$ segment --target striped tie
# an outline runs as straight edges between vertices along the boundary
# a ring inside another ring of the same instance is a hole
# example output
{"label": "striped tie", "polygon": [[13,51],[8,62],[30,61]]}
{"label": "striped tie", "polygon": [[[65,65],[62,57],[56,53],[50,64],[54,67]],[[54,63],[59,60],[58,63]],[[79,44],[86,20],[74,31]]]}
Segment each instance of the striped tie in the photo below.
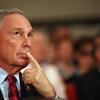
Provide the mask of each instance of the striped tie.
{"label": "striped tie", "polygon": [[8,97],[9,95],[9,100],[19,100],[19,95],[18,90],[16,84],[16,78],[14,76],[10,75],[8,75],[7,78],[9,86]]}

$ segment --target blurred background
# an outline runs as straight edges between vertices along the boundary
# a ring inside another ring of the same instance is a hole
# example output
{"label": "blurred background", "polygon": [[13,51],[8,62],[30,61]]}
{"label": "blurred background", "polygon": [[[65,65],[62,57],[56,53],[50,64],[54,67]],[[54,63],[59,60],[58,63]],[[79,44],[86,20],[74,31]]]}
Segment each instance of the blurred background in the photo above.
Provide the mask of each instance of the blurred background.
{"label": "blurred background", "polygon": [[70,28],[71,33],[74,38],[76,38],[81,35],[93,35],[97,33],[100,28],[100,0],[25,0],[8,0],[0,0],[0,9],[7,8],[18,8],[22,10],[23,10],[30,20],[32,24],[32,25],[36,25],[44,27],[48,27],[55,24],[67,24]]}

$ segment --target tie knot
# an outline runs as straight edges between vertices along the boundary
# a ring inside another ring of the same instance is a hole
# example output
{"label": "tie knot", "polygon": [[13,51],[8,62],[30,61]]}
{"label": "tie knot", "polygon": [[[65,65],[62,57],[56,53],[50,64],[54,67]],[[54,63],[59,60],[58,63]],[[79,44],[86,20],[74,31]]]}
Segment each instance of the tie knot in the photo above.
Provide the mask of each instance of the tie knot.
{"label": "tie knot", "polygon": [[10,83],[14,82],[15,84],[16,80],[15,76],[9,75],[7,77],[8,82]]}

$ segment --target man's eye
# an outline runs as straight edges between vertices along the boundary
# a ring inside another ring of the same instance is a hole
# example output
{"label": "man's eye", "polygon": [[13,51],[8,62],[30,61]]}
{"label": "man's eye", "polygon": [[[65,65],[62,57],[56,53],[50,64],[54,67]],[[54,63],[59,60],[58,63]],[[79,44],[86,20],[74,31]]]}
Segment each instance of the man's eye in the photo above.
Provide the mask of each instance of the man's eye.
{"label": "man's eye", "polygon": [[19,37],[21,34],[20,32],[15,32],[14,34]]}
{"label": "man's eye", "polygon": [[33,33],[31,31],[29,34],[28,32],[28,37],[32,38],[33,37]]}
{"label": "man's eye", "polygon": [[12,38],[17,39],[21,38],[23,33],[18,31],[17,31],[12,34]]}

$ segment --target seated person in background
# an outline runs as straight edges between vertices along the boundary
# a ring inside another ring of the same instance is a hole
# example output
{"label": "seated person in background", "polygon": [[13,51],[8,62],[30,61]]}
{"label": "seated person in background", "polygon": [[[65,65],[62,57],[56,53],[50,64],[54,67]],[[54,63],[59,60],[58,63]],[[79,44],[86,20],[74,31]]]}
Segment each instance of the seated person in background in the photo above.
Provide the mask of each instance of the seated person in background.
{"label": "seated person in background", "polygon": [[98,33],[94,39],[95,50],[94,53],[95,57],[96,65],[100,71],[100,32],[99,35]]}
{"label": "seated person in background", "polygon": [[94,56],[93,58],[94,48],[93,39],[89,37],[83,37],[81,38],[76,42],[75,47],[75,54],[76,62],[76,66],[78,70],[78,74],[81,75],[83,75],[92,69],[94,62]]}
{"label": "seated person in background", "polygon": [[[54,97],[55,95],[55,91],[53,87],[47,79],[43,73],[40,67],[34,59],[30,54],[30,47],[33,37],[33,33],[34,33],[31,25],[25,16],[24,16],[23,12],[17,9],[9,9],[4,10],[0,10],[0,76],[1,74],[0,81],[0,100],[18,100],[24,98],[24,97],[33,96],[33,97],[37,95],[38,96],[50,97]],[[30,69],[25,70],[25,71],[22,75],[20,72],[21,69],[25,67],[29,64],[30,61],[33,65]],[[30,84],[29,86],[26,84]],[[30,86],[32,87],[29,87]]]}
{"label": "seated person in background", "polygon": [[63,78],[63,79],[65,82],[66,84],[68,82],[70,78],[71,78],[76,74],[76,70],[73,63],[74,52],[73,45],[73,40],[72,42],[71,38],[63,37],[59,39],[60,40],[55,41],[54,46],[55,44],[55,55],[56,55],[55,59],[55,63],[60,73]]}
{"label": "seated person in background", "polygon": [[78,74],[79,76],[75,81],[76,90],[77,94],[78,100],[100,100],[100,74],[98,70],[97,70],[95,65],[94,67],[94,47],[93,40],[91,40],[91,38],[86,37],[84,38],[80,38],[82,39],[78,40],[75,46],[76,56],[77,62]]}
{"label": "seated person in background", "polygon": [[53,26],[52,26],[49,31],[50,32],[49,35],[50,33],[50,38],[52,42],[56,42],[55,41],[60,39],[61,38],[65,37],[69,38],[70,36],[70,32],[71,34],[70,29],[68,25],[61,24],[57,24]]}
{"label": "seated person in background", "polygon": [[75,79],[76,75],[76,69],[73,64],[73,58],[74,54],[73,50],[74,52],[73,47],[73,40],[72,42],[71,38],[66,37],[62,37],[60,38],[54,42],[55,50],[55,64],[57,69],[58,69],[60,76],[61,76],[66,88],[66,94],[68,98],[68,100],[69,100],[69,96],[67,91],[70,89],[68,89],[69,87],[69,83],[73,80]]}

